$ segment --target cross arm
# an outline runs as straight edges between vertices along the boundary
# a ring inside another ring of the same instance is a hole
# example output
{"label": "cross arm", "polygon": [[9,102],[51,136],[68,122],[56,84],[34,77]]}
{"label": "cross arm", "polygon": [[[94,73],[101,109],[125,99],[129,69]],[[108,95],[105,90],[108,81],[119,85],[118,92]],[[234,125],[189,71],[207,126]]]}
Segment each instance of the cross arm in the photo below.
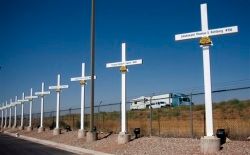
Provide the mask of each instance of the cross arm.
{"label": "cross arm", "polygon": [[18,102],[23,103],[23,102],[27,102],[29,100],[25,99],[20,99],[22,100],[18,100]]}
{"label": "cross arm", "polygon": [[141,59],[136,59],[138,60],[133,60],[129,61],[121,62],[108,63],[106,64],[106,68],[118,67],[132,65],[142,64],[143,62],[143,60]]}
{"label": "cross arm", "polygon": [[[79,77],[71,78],[71,81],[76,81],[87,80],[91,80],[91,76],[87,76],[83,77]],[[94,76],[94,79],[96,79],[96,76]]]}
{"label": "cross arm", "polygon": [[35,92],[35,95],[39,96],[48,95],[50,94],[50,91],[45,91],[43,92]]}
{"label": "cross arm", "polygon": [[49,89],[60,89],[69,88],[69,86],[67,85],[61,85],[59,86],[49,86]]}
{"label": "cross arm", "polygon": [[31,100],[35,98],[38,98],[38,96],[26,96],[25,99]]}
{"label": "cross arm", "polygon": [[201,38],[207,36],[211,36],[222,35],[227,34],[234,33],[238,32],[238,26],[230,26],[232,27],[227,27],[221,28],[211,29],[207,31],[201,31],[186,33],[179,34],[175,35],[175,41],[186,40],[190,39]]}

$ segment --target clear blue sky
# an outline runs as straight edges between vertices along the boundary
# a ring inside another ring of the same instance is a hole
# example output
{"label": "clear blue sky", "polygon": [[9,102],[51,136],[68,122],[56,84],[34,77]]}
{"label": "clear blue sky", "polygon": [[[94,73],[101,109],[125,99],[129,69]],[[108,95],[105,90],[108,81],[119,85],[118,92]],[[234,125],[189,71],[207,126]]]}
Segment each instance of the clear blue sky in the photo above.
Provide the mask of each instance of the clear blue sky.
{"label": "clear blue sky", "polygon": [[[234,81],[240,81],[241,86],[250,85],[250,29],[250,0],[244,0],[188,0],[174,0],[170,1],[160,0],[96,0],[96,74],[97,78],[95,90],[96,90],[95,98],[97,102],[102,100],[106,103],[120,101],[120,73],[118,69],[105,69],[105,63],[121,61],[121,42],[127,42],[127,60],[142,58],[145,64],[130,67],[127,76],[127,83],[128,99],[142,95],[147,95],[152,93],[185,92],[203,89],[203,74],[202,53],[197,40],[193,40],[178,42],[174,42],[174,34],[197,31],[201,31],[200,16],[200,4],[206,2],[208,6],[208,12],[209,28],[216,28],[239,25],[239,33],[212,38],[214,45],[211,49],[212,81],[214,89],[229,85]],[[69,84],[70,88],[62,91],[61,108],[80,107],[80,87],[78,82],[70,82],[70,78],[80,75],[82,62],[86,63],[86,74],[90,74],[90,0],[0,0],[0,64],[2,68],[0,72],[0,103],[16,96],[21,97],[22,92],[28,94],[31,87],[36,91],[40,90],[42,80],[48,86],[56,84],[56,76],[60,72],[63,84]],[[45,111],[54,110],[56,105],[56,97],[54,92],[46,98]],[[86,104],[89,105],[89,92],[90,82],[86,87]],[[40,100],[36,100],[35,111],[39,110]]]}

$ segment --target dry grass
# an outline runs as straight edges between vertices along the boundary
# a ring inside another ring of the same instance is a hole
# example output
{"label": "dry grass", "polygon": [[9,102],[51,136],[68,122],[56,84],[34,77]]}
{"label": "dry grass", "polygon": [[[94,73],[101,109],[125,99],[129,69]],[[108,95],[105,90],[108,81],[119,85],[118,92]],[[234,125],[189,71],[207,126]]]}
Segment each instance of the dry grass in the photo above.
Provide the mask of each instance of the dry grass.
{"label": "dry grass", "polygon": [[[215,134],[217,128],[223,128],[227,131],[230,138],[240,140],[245,139],[249,136],[250,130],[250,100],[246,101],[230,100],[232,101],[223,102],[213,105],[214,131]],[[190,112],[188,106],[182,106],[180,107],[172,108],[154,109],[152,117],[152,134],[157,136],[170,137],[191,137],[191,129]],[[133,133],[133,128],[141,128],[142,135],[149,135],[150,127],[150,112],[147,108],[146,110],[128,111],[127,115],[128,119],[128,128],[130,133]],[[112,131],[115,133],[119,133],[120,129],[120,117],[119,112],[104,112],[95,115],[95,123],[98,129],[102,131]],[[193,107],[193,114],[192,112],[193,120],[193,135],[198,138],[204,135],[204,124],[205,120],[204,115],[204,105],[197,105]],[[66,115],[61,118],[64,122],[74,128],[79,128],[79,115],[73,114],[71,115]],[[45,118],[45,126],[49,126],[53,122],[53,118]],[[88,115],[86,115],[85,120],[86,120],[85,125],[88,129]]]}

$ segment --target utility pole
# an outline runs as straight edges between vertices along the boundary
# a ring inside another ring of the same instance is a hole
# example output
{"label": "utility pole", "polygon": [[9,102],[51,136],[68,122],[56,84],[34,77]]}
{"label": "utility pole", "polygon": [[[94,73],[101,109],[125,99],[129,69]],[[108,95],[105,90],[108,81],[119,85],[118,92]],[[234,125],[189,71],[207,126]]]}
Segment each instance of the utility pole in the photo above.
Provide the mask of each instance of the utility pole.
{"label": "utility pole", "polygon": [[87,134],[87,142],[91,142],[96,141],[97,137],[96,133],[93,129],[94,125],[94,85],[95,67],[95,0],[92,0],[91,7],[91,84],[90,91],[91,89],[90,96],[90,128],[88,133]]}

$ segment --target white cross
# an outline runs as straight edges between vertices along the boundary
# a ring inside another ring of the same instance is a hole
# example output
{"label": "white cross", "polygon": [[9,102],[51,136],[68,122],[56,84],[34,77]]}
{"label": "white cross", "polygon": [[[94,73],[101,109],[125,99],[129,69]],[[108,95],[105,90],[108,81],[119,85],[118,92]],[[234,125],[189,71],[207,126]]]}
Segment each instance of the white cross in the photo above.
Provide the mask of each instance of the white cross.
{"label": "white cross", "polygon": [[9,123],[8,128],[11,128],[11,124],[12,110],[12,105],[13,107],[12,103],[13,105],[12,99],[10,99],[9,108]]}
{"label": "white cross", "polygon": [[30,101],[26,99],[25,100],[25,95],[26,94],[22,93],[22,99],[17,101],[21,103],[21,122],[20,129],[23,129],[23,121],[24,107],[24,103]]}
{"label": "white cross", "polygon": [[4,128],[8,127],[7,126],[7,116],[8,111],[7,107],[8,109],[7,105],[7,101],[6,100],[5,107],[5,119]]}
{"label": "white cross", "polygon": [[[80,122],[81,126],[80,125],[80,130],[84,130],[84,118],[85,110],[84,112],[85,108],[85,88],[86,82],[87,80],[91,80],[91,76],[85,76],[85,63],[82,63],[82,73],[81,77],[77,77],[71,78],[71,81],[80,81],[81,89],[81,118]],[[94,79],[96,79],[96,76],[94,76]]]}
{"label": "white cross", "polygon": [[43,121],[44,107],[44,99],[45,95],[49,95],[50,93],[50,91],[44,91],[44,82],[42,82],[42,87],[41,92],[35,92],[35,95],[39,96],[40,98],[41,96],[41,115],[40,124],[40,128],[43,128]]}
{"label": "white cross", "polygon": [[15,110],[14,108],[14,123],[13,128],[16,128],[16,110],[17,104],[20,104],[20,101],[19,103],[16,95],[14,105]]}
{"label": "white cross", "polygon": [[56,128],[54,129],[59,129],[59,123],[60,109],[60,95],[61,89],[67,88],[70,86],[66,85],[60,85],[60,74],[58,74],[57,79],[57,85],[55,86],[49,86],[49,89],[54,90],[56,91],[57,95],[57,107],[56,111],[57,109],[56,118]]}
{"label": "white cross", "polygon": [[203,59],[204,79],[205,99],[205,103],[206,123],[206,136],[213,136],[213,126],[212,107],[211,81],[210,66],[210,61],[209,46],[212,45],[212,41],[210,40],[209,36],[221,35],[225,34],[234,33],[238,32],[238,27],[236,26],[214,29],[209,30],[208,27],[207,8],[207,4],[201,4],[201,23],[202,31],[188,33],[180,34],[175,35],[175,39],[176,41],[189,39],[200,38],[201,38],[200,43],[201,46],[203,50]]}
{"label": "white cross", "polygon": [[122,60],[121,62],[109,63],[106,64],[106,68],[116,67],[120,67],[121,75],[122,76],[121,79],[122,86],[121,95],[121,122],[121,132],[123,133],[127,133],[127,128],[126,111],[126,72],[128,71],[127,66],[129,65],[133,65],[142,64],[142,59],[134,60],[130,61],[126,61],[126,44],[124,43],[122,43]]}
{"label": "white cross", "polygon": [[33,96],[33,90],[31,87],[30,92],[30,96],[26,96],[25,99],[28,99],[30,103],[30,109],[29,113],[30,111],[29,120],[29,126],[31,129],[32,125],[32,109],[33,99],[38,98],[38,96]]}
{"label": "white cross", "polygon": [[1,104],[1,109],[0,107],[1,113],[1,130],[3,127],[3,120],[4,114],[3,116],[4,110],[4,104],[5,103]]}

